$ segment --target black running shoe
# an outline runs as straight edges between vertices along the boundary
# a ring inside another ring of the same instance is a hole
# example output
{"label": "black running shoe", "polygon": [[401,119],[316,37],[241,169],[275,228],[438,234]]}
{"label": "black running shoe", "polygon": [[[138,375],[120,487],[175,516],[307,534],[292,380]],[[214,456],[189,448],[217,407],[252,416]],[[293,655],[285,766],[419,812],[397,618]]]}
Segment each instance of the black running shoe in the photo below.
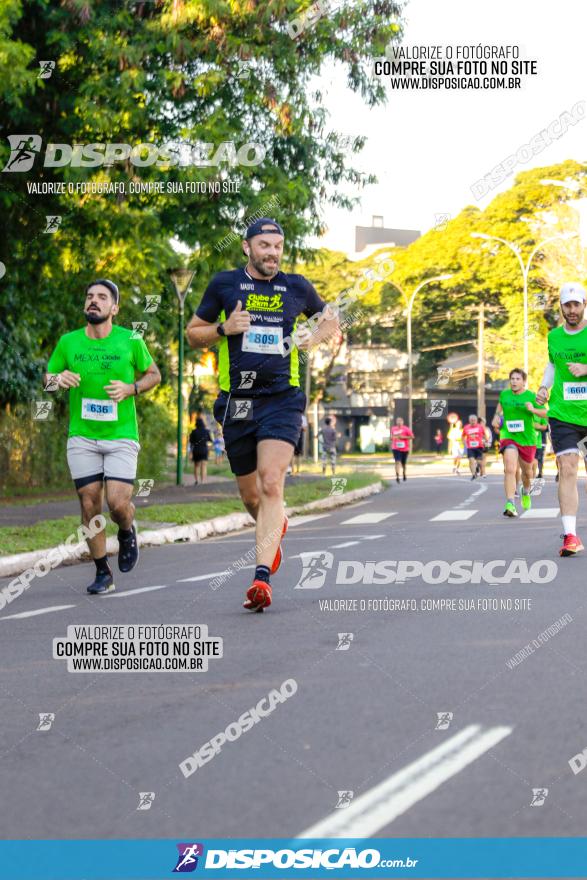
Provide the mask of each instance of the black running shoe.
{"label": "black running shoe", "polygon": [[94,582],[87,587],[87,593],[94,595],[102,595],[114,592],[115,590],[115,586],[113,580],[113,575],[111,571],[103,573],[97,573]]}
{"label": "black running shoe", "polygon": [[119,529],[118,536],[119,545],[118,562],[119,570],[124,573],[130,572],[134,568],[138,561],[139,557],[139,549],[136,530],[136,526],[133,522],[129,536],[122,536]]}

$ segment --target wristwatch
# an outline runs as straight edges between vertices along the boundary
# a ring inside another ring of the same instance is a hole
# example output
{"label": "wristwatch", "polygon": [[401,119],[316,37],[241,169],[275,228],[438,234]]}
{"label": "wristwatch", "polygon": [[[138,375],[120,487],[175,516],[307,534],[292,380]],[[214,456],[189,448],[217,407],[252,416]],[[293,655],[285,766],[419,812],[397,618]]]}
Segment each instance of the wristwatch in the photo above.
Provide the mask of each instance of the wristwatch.
{"label": "wristwatch", "polygon": [[139,395],[139,391],[138,387],[137,382],[134,382],[135,394],[135,396],[137,396]]}
{"label": "wristwatch", "polygon": [[219,336],[225,337],[226,335],[223,325],[223,323],[219,323],[216,329]]}

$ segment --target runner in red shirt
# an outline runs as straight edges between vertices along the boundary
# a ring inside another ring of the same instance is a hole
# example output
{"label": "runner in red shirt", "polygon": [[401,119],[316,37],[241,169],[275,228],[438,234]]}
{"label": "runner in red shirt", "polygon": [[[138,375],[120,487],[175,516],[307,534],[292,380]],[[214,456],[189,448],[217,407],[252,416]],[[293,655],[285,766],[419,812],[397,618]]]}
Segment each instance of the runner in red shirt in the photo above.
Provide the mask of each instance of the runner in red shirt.
{"label": "runner in red shirt", "polygon": [[485,442],[485,431],[483,426],[479,423],[477,415],[469,415],[468,424],[463,427],[463,434],[466,451],[471,472],[471,479],[475,480],[477,476],[477,467],[481,462],[483,458]]}
{"label": "runner in red shirt", "polygon": [[406,464],[410,449],[410,443],[414,436],[412,430],[404,424],[403,418],[399,417],[395,419],[395,424],[391,429],[391,447],[395,462],[396,482],[400,483],[400,468],[403,473],[403,480],[406,481]]}

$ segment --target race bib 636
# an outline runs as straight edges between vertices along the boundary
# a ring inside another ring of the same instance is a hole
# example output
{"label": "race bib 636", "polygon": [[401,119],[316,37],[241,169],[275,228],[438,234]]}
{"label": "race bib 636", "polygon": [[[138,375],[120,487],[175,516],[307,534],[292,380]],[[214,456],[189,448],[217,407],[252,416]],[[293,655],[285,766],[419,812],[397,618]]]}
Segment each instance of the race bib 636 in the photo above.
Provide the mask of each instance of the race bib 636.
{"label": "race bib 636", "polygon": [[117,420],[117,402],[112,400],[104,400],[83,398],[82,403],[82,419],[105,421],[113,421]]}

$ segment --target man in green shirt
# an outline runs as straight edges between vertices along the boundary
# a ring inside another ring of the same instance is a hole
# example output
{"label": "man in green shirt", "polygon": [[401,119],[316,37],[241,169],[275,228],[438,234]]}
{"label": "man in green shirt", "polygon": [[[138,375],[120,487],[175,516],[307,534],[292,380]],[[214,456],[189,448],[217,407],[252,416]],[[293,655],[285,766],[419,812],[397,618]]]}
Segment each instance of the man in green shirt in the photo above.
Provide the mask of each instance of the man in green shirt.
{"label": "man in green shirt", "polygon": [[495,415],[492,421],[493,427],[500,432],[500,452],[503,456],[504,466],[504,482],[506,501],[504,516],[514,517],[518,515],[515,504],[516,472],[519,464],[521,470],[522,480],[521,503],[525,510],[531,509],[531,498],[530,493],[533,463],[536,449],[536,432],[534,426],[534,416],[546,416],[546,410],[536,409],[536,395],[531,391],[526,389],[527,374],[521,369],[514,369],[509,374],[510,388],[501,392]]}
{"label": "man in green shirt", "polygon": [[[119,310],[119,290],[112,281],[101,279],[87,286],[84,310],[86,326],[62,336],[48,362],[45,384],[46,391],[69,390],[70,425],[67,446],[68,462],[81,505],[82,523],[86,526],[102,512],[104,484],[111,517],[118,526],[119,553],[118,562],[120,571],[127,572],[134,568],[139,555],[132,497],[138,454],[140,450],[134,397],[158,384],[161,377],[143,339],[128,329],[112,324]],[[87,589],[90,594],[107,594],[115,589],[112,572],[106,554],[106,536],[104,530],[86,540],[97,569],[95,580]]]}
{"label": "man in green shirt", "polygon": [[550,388],[549,423],[552,443],[559,470],[558,495],[563,528],[563,544],[559,551],[559,556],[572,556],[585,548],[576,533],[576,519],[578,507],[578,494],[577,483],[579,458],[586,455],[587,429],[587,322],[584,316],[586,300],[586,291],[580,283],[570,282],[563,285],[560,292],[560,309],[565,322],[548,333],[548,346],[549,360],[537,397],[539,404],[548,400]]}

